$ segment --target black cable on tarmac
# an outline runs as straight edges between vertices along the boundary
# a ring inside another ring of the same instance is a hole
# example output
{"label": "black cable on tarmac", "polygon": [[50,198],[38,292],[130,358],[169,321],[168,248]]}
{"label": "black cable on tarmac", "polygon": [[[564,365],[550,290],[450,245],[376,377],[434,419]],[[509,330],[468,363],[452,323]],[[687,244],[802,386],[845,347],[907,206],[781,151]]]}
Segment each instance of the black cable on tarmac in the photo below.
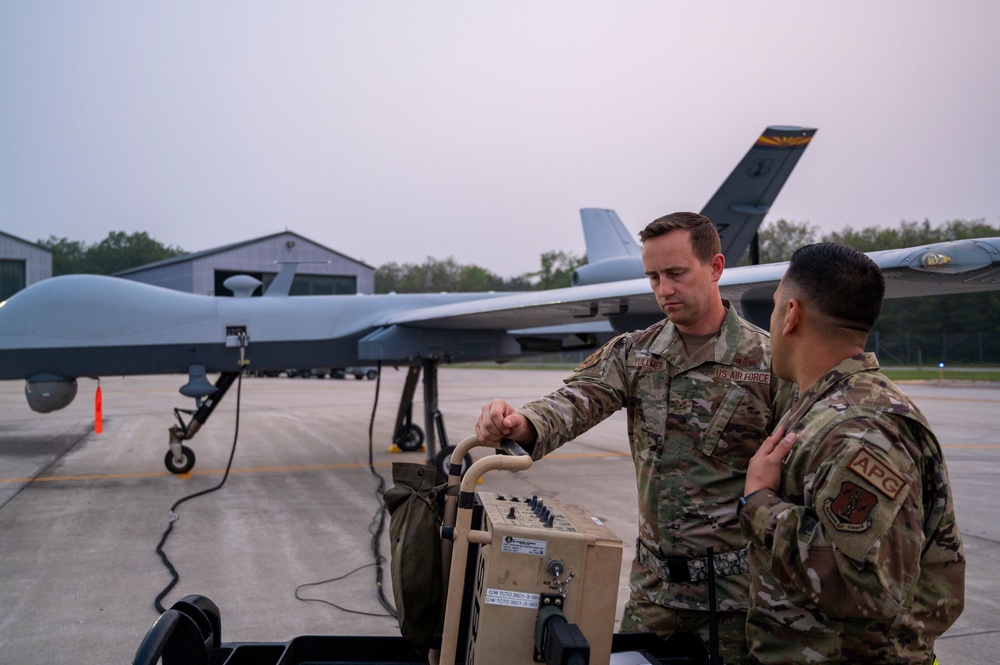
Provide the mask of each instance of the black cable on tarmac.
{"label": "black cable on tarmac", "polygon": [[[381,553],[381,536],[384,532],[386,511],[383,498],[386,480],[375,470],[373,451],[373,432],[380,392],[382,364],[379,360],[374,402],[368,428],[369,466],[370,471],[379,481],[375,492],[378,502],[378,508],[370,523],[369,530],[372,535],[371,548],[374,558],[373,562],[358,567],[340,576],[316,582],[302,584],[295,588],[294,597],[300,601],[324,603],[347,613],[378,617],[398,617],[397,610],[387,598],[384,591],[384,575],[383,566],[386,560]],[[373,613],[346,608],[324,599],[303,597],[299,592],[305,587],[316,586],[344,579],[356,572],[374,566],[376,570],[376,588],[379,601],[388,614]]]}
{"label": "black cable on tarmac", "polygon": [[373,450],[373,431],[379,397],[382,365],[379,360],[375,399],[369,425],[368,433],[369,443],[369,468],[371,472],[379,481],[376,493],[378,500],[378,509],[371,522],[369,530],[372,534],[371,546],[376,568],[376,585],[380,604],[394,617],[398,616],[397,611],[385,596],[383,582],[384,578],[383,565],[387,559],[380,552],[381,536],[384,531],[387,511],[384,504],[385,478],[378,473],[374,467]]}
{"label": "black cable on tarmac", "polygon": [[173,566],[163,548],[176,522],[179,518],[175,511],[182,504],[193,499],[216,491],[224,485],[228,477],[233,461],[239,434],[241,383],[244,371],[243,354],[243,347],[241,347],[240,370],[237,380],[236,413],[236,420],[233,440],[230,454],[223,478],[216,486],[185,496],[174,503],[170,508],[168,525],[156,547],[156,551],[173,578],[154,600],[154,607],[161,614],[167,610],[160,602],[174,587],[179,581],[180,577],[175,567]]}

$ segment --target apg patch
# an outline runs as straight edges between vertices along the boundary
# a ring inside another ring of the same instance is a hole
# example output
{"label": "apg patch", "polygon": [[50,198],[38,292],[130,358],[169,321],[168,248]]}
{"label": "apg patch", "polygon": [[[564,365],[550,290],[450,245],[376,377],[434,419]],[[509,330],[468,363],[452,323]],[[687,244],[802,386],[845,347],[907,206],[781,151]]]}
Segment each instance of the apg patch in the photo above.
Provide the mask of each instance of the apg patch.
{"label": "apg patch", "polygon": [[888,498],[894,500],[907,485],[905,479],[879,460],[866,449],[860,448],[847,467],[852,471],[860,476]]}
{"label": "apg patch", "polygon": [[849,481],[845,481],[841,485],[840,493],[834,498],[829,498],[824,501],[824,512],[835,528],[842,531],[859,532],[867,530],[873,524],[869,514],[878,502],[878,497],[873,493]]}

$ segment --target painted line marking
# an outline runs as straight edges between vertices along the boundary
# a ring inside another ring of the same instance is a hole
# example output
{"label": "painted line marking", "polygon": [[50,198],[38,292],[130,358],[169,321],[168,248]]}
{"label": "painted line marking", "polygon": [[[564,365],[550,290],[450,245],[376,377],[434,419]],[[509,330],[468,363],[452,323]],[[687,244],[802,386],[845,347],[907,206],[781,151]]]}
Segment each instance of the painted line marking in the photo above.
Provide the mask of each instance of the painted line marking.
{"label": "painted line marking", "polygon": [[[225,469],[210,469],[208,470],[195,470],[180,476],[165,471],[159,472],[149,472],[55,476],[0,478],[0,483],[59,482],[82,481],[118,480],[167,477],[185,481],[195,476],[224,475]],[[230,474],[253,474],[337,470],[367,468],[369,464],[365,463],[342,463],[338,464],[240,468],[230,470]],[[605,452],[559,453],[547,455],[546,459],[572,459],[631,458],[631,453],[607,451]],[[1000,449],[1000,444],[953,443],[955,444],[942,443],[942,449]],[[390,467],[392,462],[375,462],[375,467]]]}

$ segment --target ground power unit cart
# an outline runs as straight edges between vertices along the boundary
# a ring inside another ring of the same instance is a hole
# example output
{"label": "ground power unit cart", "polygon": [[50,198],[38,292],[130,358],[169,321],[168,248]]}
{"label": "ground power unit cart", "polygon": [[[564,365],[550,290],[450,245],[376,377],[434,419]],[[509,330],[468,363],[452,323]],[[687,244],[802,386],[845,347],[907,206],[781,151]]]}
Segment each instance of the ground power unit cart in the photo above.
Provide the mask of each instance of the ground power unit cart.
{"label": "ground power unit cart", "polygon": [[[430,464],[394,464],[395,486],[384,496],[392,517],[394,594],[401,627],[401,636],[299,636],[287,642],[222,642],[220,609],[206,597],[193,594],[177,602],[154,623],[137,650],[133,665],[333,665],[337,664],[528,665],[541,662],[557,665],[710,665],[719,663],[717,647],[709,649],[696,635],[678,633],[664,641],[651,634],[614,633],[614,623],[623,544],[601,520],[583,508],[550,499],[476,490],[480,479],[491,470],[518,471],[531,467],[531,456],[511,441],[462,470],[468,452],[480,444],[471,436],[454,448],[447,480]],[[404,558],[421,564],[415,580],[399,564],[401,551],[419,541],[429,544],[434,551]]]}

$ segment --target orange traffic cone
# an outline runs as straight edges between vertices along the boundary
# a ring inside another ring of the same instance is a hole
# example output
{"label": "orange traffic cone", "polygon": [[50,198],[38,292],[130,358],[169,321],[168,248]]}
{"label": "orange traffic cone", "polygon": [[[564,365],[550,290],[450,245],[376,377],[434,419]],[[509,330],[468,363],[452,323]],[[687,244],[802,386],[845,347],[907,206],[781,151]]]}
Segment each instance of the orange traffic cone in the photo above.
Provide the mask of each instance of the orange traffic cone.
{"label": "orange traffic cone", "polygon": [[102,433],[102,394],[99,382],[95,394],[95,420],[94,431],[98,434]]}

